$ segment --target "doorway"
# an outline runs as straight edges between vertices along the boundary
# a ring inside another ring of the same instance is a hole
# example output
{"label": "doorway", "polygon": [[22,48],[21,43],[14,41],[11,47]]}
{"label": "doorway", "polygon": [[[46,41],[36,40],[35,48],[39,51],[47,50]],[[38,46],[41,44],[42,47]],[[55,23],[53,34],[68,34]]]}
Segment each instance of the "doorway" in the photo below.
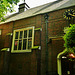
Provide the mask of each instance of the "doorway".
{"label": "doorway", "polygon": [[[75,61],[70,61],[69,58],[68,59],[65,55],[67,54],[67,50],[65,48],[65,50],[58,54],[57,57],[57,70],[59,75],[75,75]],[[73,59],[75,59],[74,57]]]}
{"label": "doorway", "polygon": [[62,75],[75,75],[75,61],[72,61],[67,58],[61,58],[61,63]]}

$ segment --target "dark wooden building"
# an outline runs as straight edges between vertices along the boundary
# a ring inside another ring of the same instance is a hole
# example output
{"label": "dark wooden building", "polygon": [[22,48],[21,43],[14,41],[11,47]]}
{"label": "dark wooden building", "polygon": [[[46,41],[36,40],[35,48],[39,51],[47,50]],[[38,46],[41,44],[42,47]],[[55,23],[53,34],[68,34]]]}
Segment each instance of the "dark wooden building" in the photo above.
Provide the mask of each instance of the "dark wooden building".
{"label": "dark wooden building", "polygon": [[[57,0],[57,1],[49,3],[33,8],[31,8],[23,12],[22,11],[24,8],[22,10],[20,9],[21,12],[17,13],[7,17],[5,21],[6,22],[0,22],[0,75],[35,75],[75,75],[75,61],[71,62],[72,61],[67,60],[67,58],[63,58],[65,53],[65,52],[62,51],[66,48],[64,48],[64,41],[62,37],[63,37],[64,33],[64,28],[69,26],[69,24],[74,24],[75,22],[75,17],[73,16],[69,18],[69,15],[66,20],[66,16],[68,15],[64,14],[66,15],[64,19],[63,15],[66,10],[70,11],[71,10],[75,10],[75,0]],[[70,14],[74,15],[73,13]]]}

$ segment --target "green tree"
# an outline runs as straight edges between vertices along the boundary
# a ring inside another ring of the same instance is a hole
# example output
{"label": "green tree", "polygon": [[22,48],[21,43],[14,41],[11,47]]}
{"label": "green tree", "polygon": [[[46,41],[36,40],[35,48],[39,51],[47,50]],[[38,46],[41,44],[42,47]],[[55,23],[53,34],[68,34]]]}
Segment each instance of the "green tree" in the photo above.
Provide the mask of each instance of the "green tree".
{"label": "green tree", "polygon": [[15,4],[16,6],[19,1],[20,0],[18,0],[0,0],[0,19],[1,21],[4,20],[4,17],[7,13],[7,11],[12,12],[13,11],[13,7]]}
{"label": "green tree", "polygon": [[64,45],[65,47],[68,51],[69,52],[75,54],[75,24],[71,25],[69,26],[71,27],[67,27],[66,32],[66,34],[64,36],[64,41],[65,41]]}

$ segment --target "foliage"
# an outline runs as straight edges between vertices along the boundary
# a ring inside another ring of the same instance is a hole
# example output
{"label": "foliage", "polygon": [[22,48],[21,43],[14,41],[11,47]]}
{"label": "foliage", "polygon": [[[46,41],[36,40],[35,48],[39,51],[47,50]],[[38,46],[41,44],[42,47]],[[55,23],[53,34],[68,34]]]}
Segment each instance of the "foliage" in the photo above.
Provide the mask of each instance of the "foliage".
{"label": "foliage", "polygon": [[70,53],[74,53],[75,55],[75,24],[72,25],[71,24],[69,28],[68,26],[66,33],[63,38],[64,38],[65,44],[64,45],[66,49],[67,47],[67,49]]}
{"label": "foliage", "polygon": [[4,20],[4,17],[7,12],[7,11],[12,12],[13,10],[13,6],[19,2],[19,0],[0,0],[0,20]]}

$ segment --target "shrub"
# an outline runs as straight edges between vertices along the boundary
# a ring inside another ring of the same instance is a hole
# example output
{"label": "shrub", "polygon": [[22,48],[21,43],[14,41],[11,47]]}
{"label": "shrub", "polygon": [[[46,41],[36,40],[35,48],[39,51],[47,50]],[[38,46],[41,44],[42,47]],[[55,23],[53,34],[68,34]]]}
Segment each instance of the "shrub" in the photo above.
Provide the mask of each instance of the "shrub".
{"label": "shrub", "polygon": [[71,27],[67,27],[66,31],[67,29],[66,33],[63,38],[64,38],[65,43],[64,44],[65,48],[69,49],[67,50],[75,54],[75,24],[71,25],[69,26]]}

